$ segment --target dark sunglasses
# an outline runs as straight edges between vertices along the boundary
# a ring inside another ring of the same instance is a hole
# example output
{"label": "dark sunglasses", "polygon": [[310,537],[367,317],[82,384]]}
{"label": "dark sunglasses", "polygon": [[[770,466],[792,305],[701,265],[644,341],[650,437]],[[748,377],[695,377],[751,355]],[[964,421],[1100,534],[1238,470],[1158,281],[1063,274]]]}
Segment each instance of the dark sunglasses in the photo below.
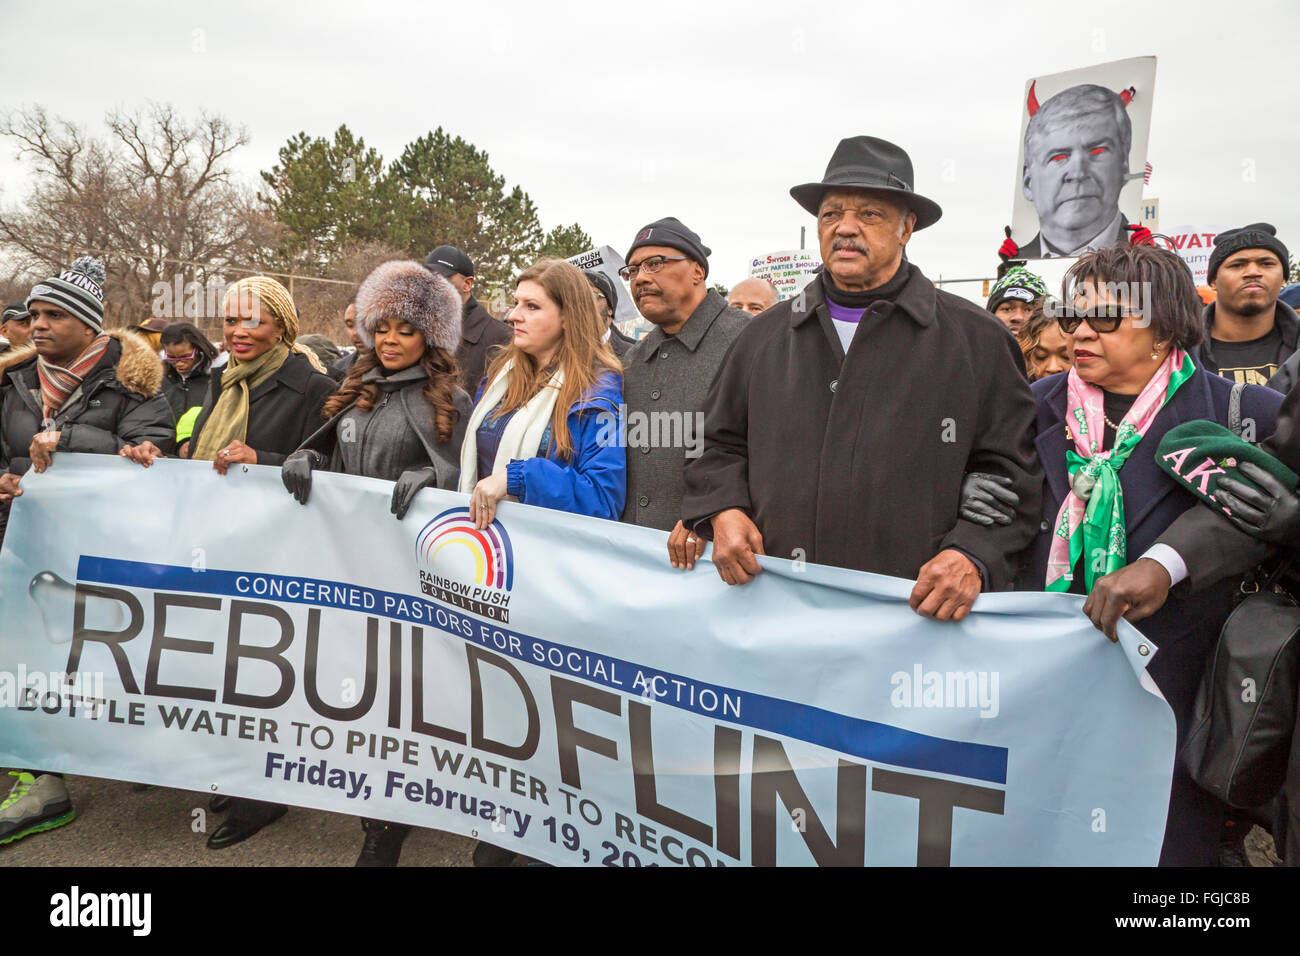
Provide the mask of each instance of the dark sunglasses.
{"label": "dark sunglasses", "polygon": [[1083,310],[1056,303],[1052,313],[1063,333],[1072,335],[1085,319],[1093,331],[1100,334],[1113,332],[1117,330],[1125,317],[1137,312],[1117,305],[1105,305]]}

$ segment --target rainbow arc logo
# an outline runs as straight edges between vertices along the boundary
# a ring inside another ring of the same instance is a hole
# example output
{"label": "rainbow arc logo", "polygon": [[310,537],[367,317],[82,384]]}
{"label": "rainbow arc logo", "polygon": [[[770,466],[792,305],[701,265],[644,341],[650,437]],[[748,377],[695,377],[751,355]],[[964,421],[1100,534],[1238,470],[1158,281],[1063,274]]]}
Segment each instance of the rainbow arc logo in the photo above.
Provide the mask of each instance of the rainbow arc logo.
{"label": "rainbow arc logo", "polygon": [[416,538],[416,558],[422,593],[440,602],[447,603],[495,621],[508,624],[510,593],[513,583],[513,552],[508,533],[498,520],[482,530],[476,529],[466,507],[447,509],[429,521]]}

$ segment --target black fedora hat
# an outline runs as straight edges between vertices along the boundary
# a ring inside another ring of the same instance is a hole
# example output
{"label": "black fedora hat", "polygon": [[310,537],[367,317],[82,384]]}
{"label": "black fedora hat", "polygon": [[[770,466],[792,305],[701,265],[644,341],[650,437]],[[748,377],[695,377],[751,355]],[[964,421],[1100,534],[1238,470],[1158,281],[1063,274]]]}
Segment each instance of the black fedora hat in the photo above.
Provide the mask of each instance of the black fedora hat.
{"label": "black fedora hat", "polygon": [[790,188],[790,195],[809,213],[816,215],[824,192],[833,188],[860,188],[892,193],[916,215],[915,230],[923,229],[937,222],[943,213],[938,204],[913,192],[913,165],[907,153],[895,144],[872,136],[857,136],[841,140],[828,165],[822,182],[804,184]]}

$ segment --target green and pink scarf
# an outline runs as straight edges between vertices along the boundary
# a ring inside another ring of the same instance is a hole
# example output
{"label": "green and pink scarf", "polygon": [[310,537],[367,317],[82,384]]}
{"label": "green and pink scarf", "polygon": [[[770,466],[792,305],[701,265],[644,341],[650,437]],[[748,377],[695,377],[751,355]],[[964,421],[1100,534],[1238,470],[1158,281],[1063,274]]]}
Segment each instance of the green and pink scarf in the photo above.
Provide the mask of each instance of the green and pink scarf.
{"label": "green and pink scarf", "polygon": [[1190,356],[1176,345],[1148,382],[1118,425],[1112,449],[1100,452],[1105,426],[1103,389],[1083,381],[1072,367],[1067,378],[1067,438],[1072,438],[1074,447],[1066,451],[1071,488],[1058,513],[1047,564],[1046,591],[1069,591],[1080,556],[1086,554],[1084,568],[1086,591],[1090,592],[1096,579],[1126,565],[1127,539],[1123,498],[1118,472],[1148,430],[1155,417],[1183,383],[1197,371]]}

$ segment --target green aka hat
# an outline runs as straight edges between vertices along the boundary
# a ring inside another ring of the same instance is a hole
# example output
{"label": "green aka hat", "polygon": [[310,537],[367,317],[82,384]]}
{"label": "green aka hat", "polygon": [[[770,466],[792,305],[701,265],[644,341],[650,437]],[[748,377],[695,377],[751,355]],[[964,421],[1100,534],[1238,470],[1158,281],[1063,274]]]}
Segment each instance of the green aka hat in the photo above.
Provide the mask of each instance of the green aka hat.
{"label": "green aka hat", "polygon": [[1248,462],[1269,473],[1289,489],[1296,489],[1300,478],[1279,460],[1242,439],[1220,424],[1204,420],[1186,422],[1170,430],[1161,441],[1156,454],[1156,463],[1182,486],[1213,508],[1231,514],[1230,510],[1216,499],[1219,478],[1226,476],[1249,485],[1253,482],[1238,469],[1241,463]]}

